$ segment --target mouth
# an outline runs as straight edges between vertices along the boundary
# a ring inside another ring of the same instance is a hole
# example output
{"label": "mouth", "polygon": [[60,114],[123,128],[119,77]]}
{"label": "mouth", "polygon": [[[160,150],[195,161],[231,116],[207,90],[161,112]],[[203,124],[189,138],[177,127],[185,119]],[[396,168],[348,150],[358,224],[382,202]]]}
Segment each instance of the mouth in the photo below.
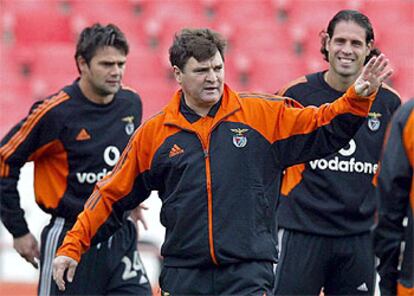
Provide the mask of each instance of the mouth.
{"label": "mouth", "polygon": [[108,84],[112,86],[118,86],[120,83],[120,81],[116,80],[112,81],[107,81],[107,85]]}
{"label": "mouth", "polygon": [[211,92],[218,91],[218,87],[204,87],[204,89],[203,90],[207,92]]}
{"label": "mouth", "polygon": [[345,65],[349,65],[353,63],[355,60],[355,59],[343,57],[338,57],[338,59],[341,63]]}

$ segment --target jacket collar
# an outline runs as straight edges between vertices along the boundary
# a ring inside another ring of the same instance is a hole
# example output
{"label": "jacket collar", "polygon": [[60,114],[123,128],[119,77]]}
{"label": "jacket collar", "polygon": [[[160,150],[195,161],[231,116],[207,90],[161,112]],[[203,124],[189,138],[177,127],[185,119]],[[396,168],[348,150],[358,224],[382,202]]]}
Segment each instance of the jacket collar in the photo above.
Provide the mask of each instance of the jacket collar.
{"label": "jacket collar", "polygon": [[[173,96],[168,105],[164,108],[165,116],[165,124],[178,126],[182,128],[190,130],[194,130],[190,122],[188,122],[180,111],[180,101],[182,94],[182,89],[176,91]],[[220,106],[214,118],[213,127],[218,122],[241,108],[240,99],[236,93],[225,83],[224,87],[221,105]]]}

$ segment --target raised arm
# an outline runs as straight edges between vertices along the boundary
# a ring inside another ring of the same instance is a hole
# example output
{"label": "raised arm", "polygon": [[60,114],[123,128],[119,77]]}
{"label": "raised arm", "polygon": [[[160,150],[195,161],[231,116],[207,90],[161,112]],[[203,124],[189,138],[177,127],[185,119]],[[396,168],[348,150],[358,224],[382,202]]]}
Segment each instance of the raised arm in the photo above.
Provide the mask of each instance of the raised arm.
{"label": "raised arm", "polygon": [[313,159],[326,156],[338,150],[347,144],[350,138],[354,135],[365,120],[373,102],[377,91],[382,82],[392,74],[392,69],[388,69],[388,61],[383,54],[375,58],[374,56],[367,64],[353,86],[348,89],[344,96],[329,104],[323,104],[318,108],[310,106],[305,108],[297,108],[292,104],[286,104],[277,114],[278,125],[280,128],[276,132],[274,149],[282,166],[288,166],[309,161]]}

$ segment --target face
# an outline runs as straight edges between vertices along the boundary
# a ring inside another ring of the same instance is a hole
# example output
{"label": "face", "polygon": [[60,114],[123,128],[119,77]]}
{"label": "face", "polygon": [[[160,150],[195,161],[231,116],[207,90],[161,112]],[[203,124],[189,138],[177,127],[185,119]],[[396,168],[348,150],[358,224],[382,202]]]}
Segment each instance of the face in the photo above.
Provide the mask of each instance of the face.
{"label": "face", "polygon": [[328,53],[330,68],[329,70],[334,72],[338,75],[345,77],[353,76],[357,76],[363,68],[365,59],[369,55],[372,45],[371,41],[368,45],[366,42],[366,33],[364,29],[353,21],[340,21],[336,26],[333,33],[333,36],[326,41],[325,47]]}
{"label": "face", "polygon": [[181,86],[185,96],[186,101],[190,105],[201,107],[210,107],[220,100],[223,92],[224,80],[224,62],[218,50],[215,55],[211,58],[201,62],[192,57],[189,59],[182,70],[175,66],[174,67],[174,72],[176,80]]}
{"label": "face", "polygon": [[81,72],[81,79],[85,81],[93,92],[100,96],[106,96],[115,94],[119,90],[124,72],[125,69],[126,57],[124,53],[114,47],[108,46],[98,49],[88,65],[82,57],[78,58],[78,62]]}

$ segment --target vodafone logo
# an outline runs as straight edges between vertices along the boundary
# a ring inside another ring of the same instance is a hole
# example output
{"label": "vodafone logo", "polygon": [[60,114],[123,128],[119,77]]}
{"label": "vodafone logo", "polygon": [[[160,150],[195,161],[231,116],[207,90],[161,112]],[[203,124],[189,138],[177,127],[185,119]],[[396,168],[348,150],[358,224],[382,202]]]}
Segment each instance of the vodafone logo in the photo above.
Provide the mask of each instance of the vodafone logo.
{"label": "vodafone logo", "polygon": [[[333,158],[328,160],[323,158],[315,160],[309,162],[311,169],[316,170],[326,170],[339,172],[350,173],[357,173],[368,174],[372,175],[376,173],[378,167],[378,163],[374,163],[359,161],[352,157],[346,160],[341,160],[337,155]],[[355,140],[351,139],[346,147],[338,151],[339,154],[345,157],[352,156],[356,151],[357,146]]]}
{"label": "vodafone logo", "polygon": [[114,166],[116,164],[120,157],[120,152],[117,147],[113,146],[108,146],[105,150],[103,156],[105,163],[110,166]]}
{"label": "vodafone logo", "polygon": [[[89,184],[95,184],[96,182],[101,180],[106,176],[112,172],[108,171],[105,167],[102,171],[96,172],[77,172],[76,175],[77,179],[80,184],[88,183]],[[103,157],[104,161],[107,165],[112,167],[116,164],[120,157],[120,152],[117,147],[113,146],[109,146],[104,150]]]}
{"label": "vodafone logo", "polygon": [[343,156],[350,156],[355,153],[356,149],[356,144],[354,140],[352,138],[349,142],[347,147],[345,147],[337,152]]}

